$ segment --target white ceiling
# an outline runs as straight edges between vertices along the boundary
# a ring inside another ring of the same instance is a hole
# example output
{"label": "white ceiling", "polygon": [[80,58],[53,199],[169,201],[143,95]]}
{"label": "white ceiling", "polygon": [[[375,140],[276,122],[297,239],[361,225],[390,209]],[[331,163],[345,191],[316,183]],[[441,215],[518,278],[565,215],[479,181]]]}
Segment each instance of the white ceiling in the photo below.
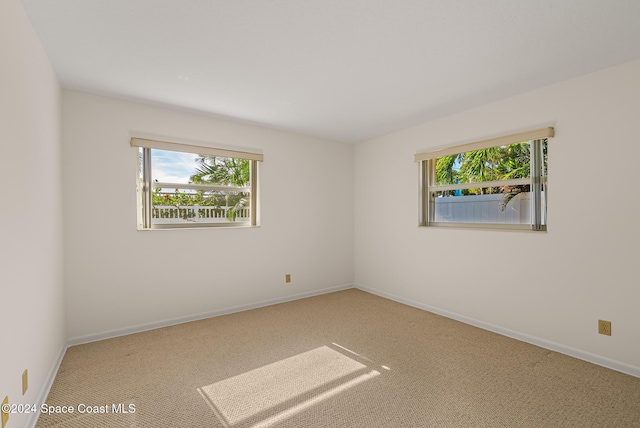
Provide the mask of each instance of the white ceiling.
{"label": "white ceiling", "polygon": [[357,142],[593,71],[640,58],[640,0],[21,0],[64,87],[169,105],[344,142]]}

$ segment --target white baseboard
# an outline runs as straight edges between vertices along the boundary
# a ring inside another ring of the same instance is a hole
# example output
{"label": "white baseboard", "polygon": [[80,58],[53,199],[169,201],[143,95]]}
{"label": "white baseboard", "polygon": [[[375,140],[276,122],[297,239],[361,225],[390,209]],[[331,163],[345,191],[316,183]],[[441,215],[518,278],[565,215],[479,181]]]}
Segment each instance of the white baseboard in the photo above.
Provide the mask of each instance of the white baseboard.
{"label": "white baseboard", "polygon": [[[57,358],[51,368],[45,380],[45,382],[35,402],[36,403],[45,403],[58,371],[64,356],[68,347],[66,344],[63,344]],[[36,413],[31,413],[26,423],[25,427],[32,428],[36,425],[40,412],[34,412]]]}
{"label": "white baseboard", "polygon": [[363,291],[404,304],[449,318],[512,338],[579,359],[614,370],[640,378],[640,367],[631,365],[612,359],[587,352],[550,341],[501,327],[487,323],[481,321],[404,298],[379,290],[356,284],[354,287]]}
{"label": "white baseboard", "polygon": [[244,311],[286,302],[348,289],[354,288],[354,284],[345,284],[312,291],[285,296],[281,297],[218,310],[182,317],[170,319],[113,330],[101,333],[72,338],[67,340],[67,347],[116,337],[150,330],[218,316]]}

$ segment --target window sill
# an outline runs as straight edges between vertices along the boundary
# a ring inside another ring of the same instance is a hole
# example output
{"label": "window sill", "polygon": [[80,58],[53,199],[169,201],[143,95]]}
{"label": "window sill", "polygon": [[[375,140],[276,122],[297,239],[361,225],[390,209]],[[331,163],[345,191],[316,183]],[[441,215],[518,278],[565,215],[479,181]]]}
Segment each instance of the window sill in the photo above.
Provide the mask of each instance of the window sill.
{"label": "window sill", "polygon": [[546,228],[539,230],[532,230],[531,225],[525,224],[521,225],[515,224],[496,224],[474,223],[433,223],[428,225],[418,225],[418,229],[446,229],[469,230],[497,231],[510,232],[521,232],[538,234],[547,232]]}
{"label": "window sill", "polygon": [[175,225],[171,227],[140,228],[137,228],[138,231],[144,231],[142,232],[151,231],[157,231],[180,230],[200,230],[223,229],[248,229],[259,228],[260,225],[231,225],[205,226],[194,226],[190,225],[178,226],[176,227]]}

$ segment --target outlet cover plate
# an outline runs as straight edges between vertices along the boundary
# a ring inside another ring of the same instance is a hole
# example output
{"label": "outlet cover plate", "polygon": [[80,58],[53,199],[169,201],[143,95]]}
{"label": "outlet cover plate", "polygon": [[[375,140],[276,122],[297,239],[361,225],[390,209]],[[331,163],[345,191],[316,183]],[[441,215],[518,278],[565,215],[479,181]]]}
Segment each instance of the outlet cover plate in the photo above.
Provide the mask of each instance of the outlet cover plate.
{"label": "outlet cover plate", "polygon": [[611,322],[609,321],[602,320],[598,320],[598,333],[601,334],[611,336],[611,330],[612,332],[611,326]]}
{"label": "outlet cover plate", "polygon": [[[9,418],[9,413],[4,411],[0,410],[1,416],[1,424],[2,428],[4,428]],[[3,408],[6,407],[4,406],[9,404],[9,399],[7,395],[2,402],[2,406]]]}
{"label": "outlet cover plate", "polygon": [[28,371],[29,370],[25,369],[22,375],[22,396],[23,394],[24,396],[28,389]]}

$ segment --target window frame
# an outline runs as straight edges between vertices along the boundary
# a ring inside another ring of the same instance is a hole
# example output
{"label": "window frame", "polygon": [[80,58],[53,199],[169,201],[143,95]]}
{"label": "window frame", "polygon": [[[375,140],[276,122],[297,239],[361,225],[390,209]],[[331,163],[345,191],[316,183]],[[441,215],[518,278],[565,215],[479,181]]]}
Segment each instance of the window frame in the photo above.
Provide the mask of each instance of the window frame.
{"label": "window frame", "polygon": [[[138,138],[131,138],[131,146],[137,148],[142,154],[138,156],[137,217],[138,230],[154,230],[192,228],[218,228],[259,227],[258,169],[258,162],[263,161],[263,155],[258,153],[208,147]],[[168,188],[249,193],[249,221],[198,222],[161,224],[154,224],[152,216],[153,212],[153,193],[155,188]],[[249,185],[241,187],[210,184],[154,182],[152,175],[152,150],[158,150],[187,153],[225,158],[241,159],[249,162]]]}
{"label": "window frame", "polygon": [[[542,129],[504,136],[467,144],[448,147],[445,149],[415,154],[415,161],[419,163],[419,227],[443,227],[485,229],[547,231],[547,217],[546,213],[548,180],[544,166],[544,161],[542,147],[543,142],[554,136],[554,130],[551,126]],[[435,192],[477,188],[500,187],[514,185],[529,185],[531,197],[531,221],[527,223],[493,223],[471,222],[435,222]],[[481,182],[437,185],[436,174],[436,160],[444,156],[465,153],[488,148],[505,146],[528,141],[530,145],[530,177],[522,178]]]}

